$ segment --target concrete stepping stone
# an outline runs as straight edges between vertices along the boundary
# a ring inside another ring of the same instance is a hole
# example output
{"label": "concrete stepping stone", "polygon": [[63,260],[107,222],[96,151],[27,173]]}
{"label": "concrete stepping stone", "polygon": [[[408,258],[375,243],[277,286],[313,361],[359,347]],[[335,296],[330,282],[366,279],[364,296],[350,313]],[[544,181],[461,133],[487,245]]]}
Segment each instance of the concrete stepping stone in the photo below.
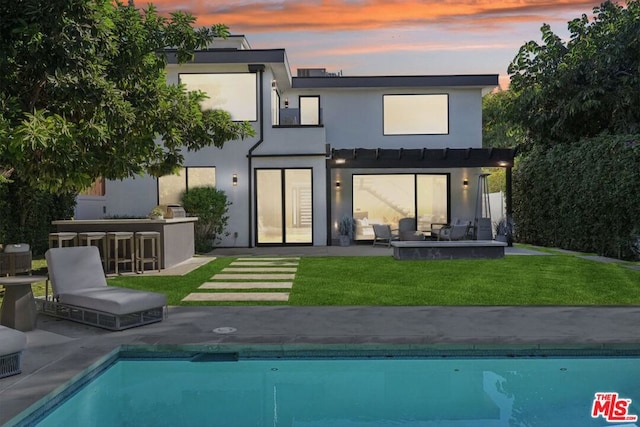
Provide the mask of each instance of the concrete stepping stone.
{"label": "concrete stepping stone", "polygon": [[240,257],[242,258],[237,258],[236,261],[295,261],[300,260],[300,257]]}
{"label": "concrete stepping stone", "polygon": [[268,274],[264,273],[260,274],[238,273],[234,273],[226,274],[220,273],[213,276],[211,280],[232,280],[236,279],[245,280],[291,280],[295,279],[295,274],[284,274],[286,273],[278,274],[276,273],[272,274]]}
{"label": "concrete stepping stone", "polygon": [[291,282],[206,282],[200,286],[199,289],[292,289],[293,283]]}
{"label": "concrete stepping stone", "polygon": [[241,261],[239,262],[232,262],[229,266],[296,266],[300,265],[296,262],[290,261]]}
{"label": "concrete stepping stone", "polygon": [[289,297],[289,293],[280,293],[276,292],[266,293],[253,293],[229,292],[227,293],[192,293],[186,296],[182,301],[288,301]]}
{"label": "concrete stepping stone", "polygon": [[227,267],[222,270],[222,273],[234,272],[245,273],[250,273],[267,272],[265,273],[274,272],[288,272],[295,273],[298,269],[294,267]]}

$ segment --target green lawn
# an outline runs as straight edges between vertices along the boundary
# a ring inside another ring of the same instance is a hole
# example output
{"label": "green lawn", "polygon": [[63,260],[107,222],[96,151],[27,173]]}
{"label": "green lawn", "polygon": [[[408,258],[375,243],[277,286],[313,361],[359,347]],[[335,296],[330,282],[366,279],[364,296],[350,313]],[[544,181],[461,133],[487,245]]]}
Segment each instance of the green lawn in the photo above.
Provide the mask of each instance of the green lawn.
{"label": "green lawn", "polygon": [[[390,257],[307,257],[301,259],[288,305],[302,306],[338,305],[640,305],[640,272],[614,264],[605,264],[582,259],[569,255],[547,256],[510,256],[496,260],[397,261]],[[111,285],[156,291],[167,294],[170,305],[241,305],[237,303],[182,303],[181,299],[234,260],[231,258],[219,258],[183,277],[135,276],[124,276],[108,280]],[[246,303],[242,305],[257,305],[260,303]],[[279,306],[287,303],[272,303]]]}

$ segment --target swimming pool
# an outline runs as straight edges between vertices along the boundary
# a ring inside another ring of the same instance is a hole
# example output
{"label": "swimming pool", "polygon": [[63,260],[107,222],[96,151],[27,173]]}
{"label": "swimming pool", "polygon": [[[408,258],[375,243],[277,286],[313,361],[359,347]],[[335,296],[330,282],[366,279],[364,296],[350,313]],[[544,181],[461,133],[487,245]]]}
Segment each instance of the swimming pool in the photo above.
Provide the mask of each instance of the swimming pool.
{"label": "swimming pool", "polygon": [[[291,358],[253,356],[245,357],[237,353],[193,354],[177,358],[141,358],[134,354],[124,352],[108,360],[94,372],[95,376],[56,406],[26,418],[23,423],[47,426],[347,426],[579,426],[634,425],[633,418],[608,420],[605,415],[615,415],[611,395],[596,399],[596,393],[617,393],[618,400],[629,399],[624,416],[640,415],[640,358],[623,356],[614,358],[595,355],[575,357],[472,357],[459,354],[453,357],[434,356],[416,357],[403,355],[390,357],[356,355],[331,357],[315,357],[309,354]],[[595,406],[598,417],[592,417]]]}

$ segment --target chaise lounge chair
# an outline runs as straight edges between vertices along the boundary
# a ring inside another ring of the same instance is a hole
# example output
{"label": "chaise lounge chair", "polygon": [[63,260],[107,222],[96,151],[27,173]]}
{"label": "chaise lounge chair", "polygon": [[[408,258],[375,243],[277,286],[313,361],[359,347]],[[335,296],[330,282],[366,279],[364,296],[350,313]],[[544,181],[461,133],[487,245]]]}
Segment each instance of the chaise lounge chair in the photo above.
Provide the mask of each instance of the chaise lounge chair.
{"label": "chaise lounge chair", "polygon": [[26,335],[19,331],[0,325],[0,378],[2,378],[21,373],[21,355],[26,346],[27,340]]}
{"label": "chaise lounge chair", "polygon": [[157,293],[108,286],[106,280],[98,248],[93,246],[83,247],[50,248],[45,255],[47,261],[49,276],[52,285],[53,297],[50,302],[47,295],[41,305],[41,310],[47,314],[111,330],[120,330],[161,321],[164,317],[164,311],[167,304],[165,295]]}

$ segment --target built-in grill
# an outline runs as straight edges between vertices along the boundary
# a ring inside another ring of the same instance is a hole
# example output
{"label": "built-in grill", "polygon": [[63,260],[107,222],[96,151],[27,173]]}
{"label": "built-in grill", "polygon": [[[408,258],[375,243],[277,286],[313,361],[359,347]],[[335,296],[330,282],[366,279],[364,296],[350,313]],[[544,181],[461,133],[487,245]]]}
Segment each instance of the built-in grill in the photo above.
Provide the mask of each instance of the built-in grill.
{"label": "built-in grill", "polygon": [[166,219],[178,218],[182,218],[186,217],[186,212],[184,208],[182,206],[178,205],[167,205],[165,216]]}

